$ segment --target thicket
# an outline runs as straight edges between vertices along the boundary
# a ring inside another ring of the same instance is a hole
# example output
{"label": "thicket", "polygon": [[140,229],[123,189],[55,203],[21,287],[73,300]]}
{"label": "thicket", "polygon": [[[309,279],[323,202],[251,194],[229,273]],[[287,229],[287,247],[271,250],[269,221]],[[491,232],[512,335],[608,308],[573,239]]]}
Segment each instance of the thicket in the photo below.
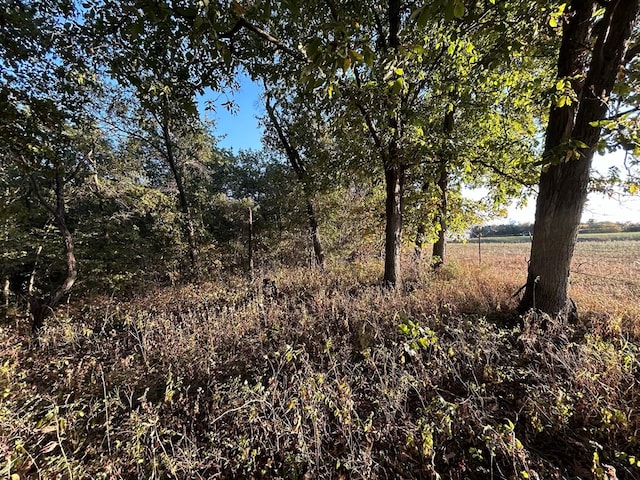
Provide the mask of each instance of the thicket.
{"label": "thicket", "polygon": [[[594,151],[626,151],[627,177],[614,170],[592,188],[637,191],[637,112],[638,66],[637,30],[632,28],[640,3],[583,1],[553,6],[541,1],[321,2],[161,2],[132,0],[8,1],[0,9],[0,274],[3,284],[0,379],[0,474],[11,478],[439,478],[549,478],[638,476],[638,354],[634,326],[622,329],[620,321],[567,324],[576,307],[567,297],[571,259]],[[515,276],[486,278],[446,259],[446,239],[501,211],[513,199],[525,195],[540,179],[540,206],[520,315],[514,313]],[[214,127],[197,107],[204,92],[231,93],[241,69],[264,87],[263,150],[233,152],[220,148]],[[485,188],[487,196],[478,202],[463,197],[465,188]],[[542,127],[550,120],[544,145]]]}

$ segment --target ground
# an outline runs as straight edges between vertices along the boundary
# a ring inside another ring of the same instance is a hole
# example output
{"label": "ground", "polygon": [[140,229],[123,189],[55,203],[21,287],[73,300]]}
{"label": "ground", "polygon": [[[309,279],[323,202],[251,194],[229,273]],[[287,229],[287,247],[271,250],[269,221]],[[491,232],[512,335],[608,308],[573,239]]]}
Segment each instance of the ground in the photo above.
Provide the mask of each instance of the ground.
{"label": "ground", "polygon": [[[24,320],[9,319],[0,328],[0,477],[14,480],[28,478],[121,479],[282,478],[446,478],[640,479],[640,306],[640,241],[627,241],[579,243],[570,288],[581,314],[578,324],[566,325],[534,312],[518,318],[511,313],[526,275],[527,244],[481,243],[481,259],[475,243],[449,245],[450,261],[437,275],[407,259],[404,287],[394,292],[384,291],[377,285],[382,272],[380,262],[334,262],[324,273],[303,267],[266,271],[253,281],[231,276],[195,286],[155,287],[126,300],[105,298],[77,299],[58,311],[36,343]],[[272,279],[278,288],[262,291],[263,277]]]}

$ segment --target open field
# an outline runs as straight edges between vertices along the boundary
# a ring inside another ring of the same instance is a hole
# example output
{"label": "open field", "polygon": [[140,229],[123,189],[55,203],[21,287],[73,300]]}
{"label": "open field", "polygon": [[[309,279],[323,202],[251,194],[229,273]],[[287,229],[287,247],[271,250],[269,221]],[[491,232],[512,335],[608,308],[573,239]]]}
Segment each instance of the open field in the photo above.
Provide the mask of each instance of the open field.
{"label": "open field", "polygon": [[[262,289],[263,274],[252,282],[235,276],[197,285],[156,288],[126,302],[106,297],[73,302],[61,309],[35,344],[24,320],[13,320],[0,326],[0,477],[15,479],[198,479],[223,478],[342,479],[408,478],[493,479],[640,479],[640,358],[638,316],[640,242],[580,243],[571,291],[584,315],[576,325],[563,325],[534,313],[520,318],[507,313],[517,302],[510,296],[525,282],[527,246],[521,244],[483,245],[482,263],[478,262],[477,245],[450,245],[450,263],[437,275],[406,261],[407,280],[401,290],[386,292],[379,287],[380,262],[334,263],[325,272],[293,267],[267,273],[277,289]],[[604,476],[615,468],[616,477]]]}
{"label": "open field", "polygon": [[[571,271],[570,294],[577,303],[579,309],[584,315],[623,321],[637,334],[640,334],[640,264],[640,243],[636,239],[639,235],[633,235],[634,240],[616,241],[584,241],[577,244]],[[449,250],[450,257],[470,268],[479,270],[483,275],[510,282],[514,294],[526,281],[527,262],[530,248],[529,243],[491,242],[484,243],[484,238],[479,251],[477,243],[457,244],[450,245]]]}

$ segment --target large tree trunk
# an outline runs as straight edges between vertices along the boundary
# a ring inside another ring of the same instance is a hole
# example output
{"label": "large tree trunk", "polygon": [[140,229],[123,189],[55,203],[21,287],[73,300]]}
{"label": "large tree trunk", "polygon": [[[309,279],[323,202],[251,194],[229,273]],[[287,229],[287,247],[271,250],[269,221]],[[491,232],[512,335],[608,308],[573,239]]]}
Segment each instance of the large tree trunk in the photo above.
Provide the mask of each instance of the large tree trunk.
{"label": "large tree trunk", "polygon": [[43,328],[45,321],[52,313],[54,309],[60,302],[71,290],[77,278],[77,264],[75,256],[74,242],[72,234],[68,228],[66,222],[66,208],[64,196],[64,181],[60,172],[56,172],[55,183],[55,187],[56,203],[55,207],[50,206],[42,196],[34,178],[32,178],[36,193],[40,201],[53,215],[55,223],[62,237],[65,249],[65,253],[67,268],[67,272],[66,277],[62,284],[44,300],[31,294],[29,301],[31,314],[33,322],[32,326],[34,333],[37,333]]}
{"label": "large tree trunk", "polygon": [[437,222],[439,223],[438,240],[434,243],[432,252],[433,264],[433,268],[438,269],[444,264],[446,251],[447,218],[448,212],[448,199],[447,195],[448,189],[448,173],[446,168],[446,164],[444,164],[440,172],[439,178],[437,183],[439,188],[441,197],[437,217]]}
{"label": "large tree trunk", "polygon": [[405,173],[405,167],[400,165],[392,165],[385,166],[386,204],[385,251],[385,265],[383,281],[384,286],[389,287],[393,287],[397,286],[400,280],[401,263],[401,239],[403,220],[403,204]]}
{"label": "large tree trunk", "polygon": [[[406,166],[402,161],[399,143],[401,125],[398,118],[398,112],[392,112],[389,118],[389,125],[392,138],[389,143],[385,158],[383,153],[386,194],[385,211],[386,215],[385,238],[385,265],[383,281],[383,286],[392,288],[397,286],[401,279],[401,259],[403,212],[405,174]],[[401,21],[401,2],[397,0],[389,0],[387,12],[389,25],[388,46],[395,54],[399,50],[400,44],[399,32]],[[400,100],[395,108],[400,109]],[[376,143],[380,143],[379,139]]]}
{"label": "large tree trunk", "polygon": [[[550,113],[543,159],[548,163],[541,174],[537,204],[533,239],[526,288],[519,306],[520,312],[535,308],[553,315],[568,315],[576,309],[568,296],[568,285],[570,268],[583,208],[587,197],[590,167],[596,145],[600,137],[601,128],[592,124],[605,118],[607,111],[607,99],[612,90],[625,55],[626,46],[638,13],[639,0],[613,0],[607,3],[605,15],[597,29],[593,29],[592,13],[598,3],[594,0],[574,0],[568,11],[558,61],[558,78],[572,77],[572,86],[579,101],[564,107],[553,106]],[[594,44],[592,53],[587,49]]]}
{"label": "large tree trunk", "polygon": [[163,139],[165,147],[166,158],[174,178],[178,191],[178,197],[180,209],[184,219],[184,229],[189,251],[190,265],[195,278],[199,278],[198,257],[198,247],[194,223],[183,177],[174,154],[173,145],[171,138],[171,131],[168,119],[164,119],[162,126]]}

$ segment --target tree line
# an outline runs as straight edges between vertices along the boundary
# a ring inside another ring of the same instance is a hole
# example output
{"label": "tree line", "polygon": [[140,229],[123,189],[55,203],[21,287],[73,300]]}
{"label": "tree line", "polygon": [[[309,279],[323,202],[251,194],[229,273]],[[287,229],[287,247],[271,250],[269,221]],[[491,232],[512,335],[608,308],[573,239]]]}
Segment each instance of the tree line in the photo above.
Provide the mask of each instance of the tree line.
{"label": "tree line", "polygon": [[[521,224],[519,223],[510,223],[506,224],[486,225],[477,225],[471,228],[469,232],[469,238],[488,237],[517,236],[532,236],[534,229],[534,224],[528,223]],[[579,225],[579,233],[585,234],[592,233],[609,233],[636,232],[640,231],[640,224],[629,222],[624,223],[608,222],[600,222],[590,221]]]}
{"label": "tree line", "polygon": [[[519,310],[535,308],[551,314],[574,314],[567,292],[569,267],[588,190],[619,187],[634,195],[638,190],[637,159],[638,1],[578,0],[572,2],[463,0],[360,2],[321,0],[311,2],[103,0],[37,2],[9,0],[0,12],[0,139],[4,292],[8,300],[13,289],[26,292],[36,330],[77,281],[122,284],[130,277],[196,280],[241,264],[250,273],[256,252],[275,261],[308,261],[322,268],[328,255],[349,247],[353,252],[368,244],[384,251],[383,286],[393,289],[402,283],[401,258],[403,244],[414,243],[418,252],[431,243],[435,267],[446,260],[446,233],[462,231],[482,218],[498,213],[514,198],[536,191],[538,195],[528,280]],[[198,112],[197,101],[206,92],[233,92],[239,70],[264,87],[263,151],[235,153],[219,148],[213,126]],[[629,174],[596,179],[589,173],[594,154],[623,149]],[[477,203],[464,198],[463,187],[485,187],[487,196]]]}

